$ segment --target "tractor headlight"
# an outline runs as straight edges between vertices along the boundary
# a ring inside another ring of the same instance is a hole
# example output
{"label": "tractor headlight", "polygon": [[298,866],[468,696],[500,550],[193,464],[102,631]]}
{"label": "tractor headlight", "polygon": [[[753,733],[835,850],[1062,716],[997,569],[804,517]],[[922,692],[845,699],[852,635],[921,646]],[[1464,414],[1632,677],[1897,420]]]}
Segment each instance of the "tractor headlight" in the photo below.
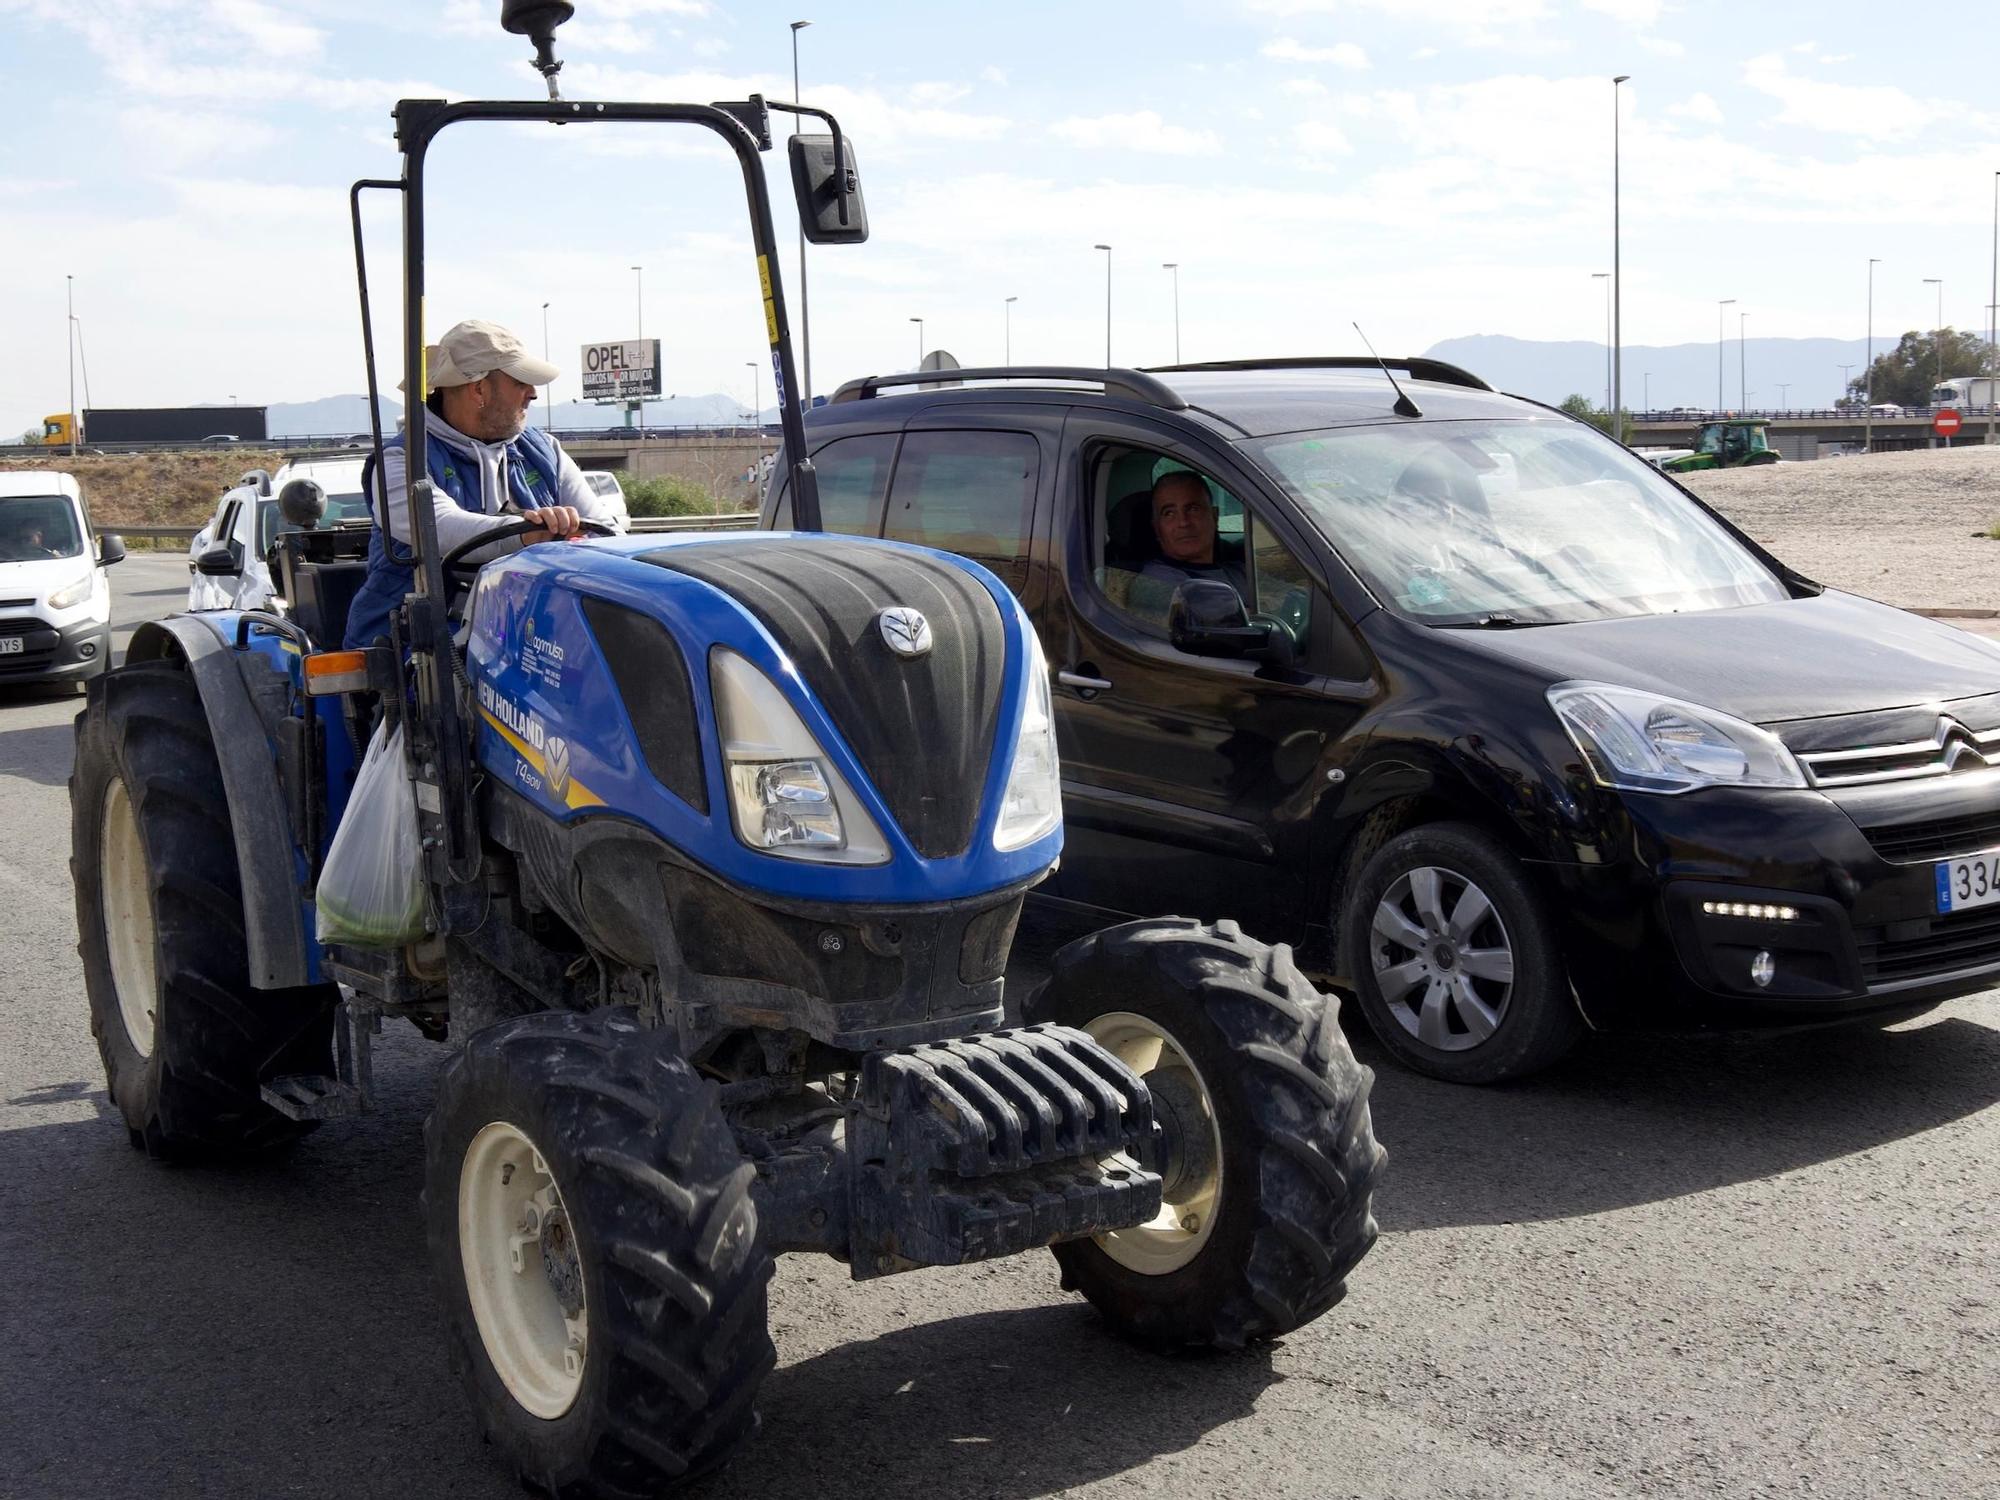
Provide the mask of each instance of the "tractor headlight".
{"label": "tractor headlight", "polygon": [[1047,664],[1035,633],[1028,628],[1027,701],[1015,744],[994,838],[995,848],[1004,852],[1021,848],[1043,837],[1060,824],[1062,811],[1058,762]]}
{"label": "tractor headlight", "polygon": [[710,671],[735,830],[740,840],[753,849],[776,855],[844,863],[881,863],[889,853],[879,829],[775,683],[741,655],[720,646],[711,652]]}
{"label": "tractor headlight", "polygon": [[94,574],[86,572],[81,578],[48,595],[46,601],[47,607],[56,610],[66,609],[84,602],[90,597],[94,582]]}

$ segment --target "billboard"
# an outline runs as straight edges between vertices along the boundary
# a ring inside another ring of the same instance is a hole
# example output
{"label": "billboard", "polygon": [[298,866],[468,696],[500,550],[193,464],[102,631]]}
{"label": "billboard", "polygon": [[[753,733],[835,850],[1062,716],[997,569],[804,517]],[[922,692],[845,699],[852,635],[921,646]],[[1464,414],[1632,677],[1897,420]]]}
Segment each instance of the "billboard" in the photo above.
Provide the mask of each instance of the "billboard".
{"label": "billboard", "polygon": [[660,341],[656,339],[596,343],[584,345],[581,352],[582,392],[584,400],[634,400],[662,395]]}

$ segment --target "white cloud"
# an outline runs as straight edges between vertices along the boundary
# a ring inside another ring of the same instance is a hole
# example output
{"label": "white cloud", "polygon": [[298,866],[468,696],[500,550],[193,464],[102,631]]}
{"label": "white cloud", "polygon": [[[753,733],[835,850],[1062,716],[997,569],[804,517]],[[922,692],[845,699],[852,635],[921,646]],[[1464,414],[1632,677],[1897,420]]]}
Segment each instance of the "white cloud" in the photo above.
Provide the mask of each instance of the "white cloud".
{"label": "white cloud", "polygon": [[[1546,0],[1430,0],[1421,7],[1421,18],[1426,25],[1449,27],[1507,25],[1547,18],[1552,13]],[[1240,0],[1243,8],[1250,13],[1285,18],[1334,14],[1344,10],[1367,9],[1409,17],[1413,8],[1403,0]]]}
{"label": "white cloud", "polygon": [[1781,53],[1771,53],[1749,60],[1743,67],[1744,83],[1780,103],[1777,122],[1835,134],[1890,141],[1914,138],[1939,122],[1950,121],[1958,131],[1997,128],[2000,117],[1984,115],[1953,100],[1937,98],[1920,99],[1895,86],[1883,84],[1856,85],[1833,83],[1791,74]]}
{"label": "white cloud", "polygon": [[1673,39],[1656,36],[1642,35],[1636,38],[1640,47],[1654,55],[1669,58],[1679,58],[1685,55],[1687,50],[1684,44]]}
{"label": "white cloud", "polygon": [[1656,23],[1664,7],[1662,0],[1581,0],[1582,9],[1602,13],[1621,23],[1637,27],[1650,27]]}
{"label": "white cloud", "polygon": [[906,90],[910,101],[921,106],[941,106],[954,103],[968,96],[972,91],[968,85],[948,82],[918,82]]}
{"label": "white cloud", "polygon": [[1004,70],[996,66],[986,66],[980,70],[980,78],[989,84],[1005,87],[1008,83],[1008,75]]}
{"label": "white cloud", "polygon": [[1222,146],[1213,132],[1170,124],[1152,110],[1092,117],[1072,117],[1052,123],[1049,134],[1072,146],[1087,149],[1114,149],[1182,156],[1210,156],[1219,154]]}
{"label": "white cloud", "polygon": [[208,11],[211,17],[261,54],[269,57],[294,59],[314,57],[319,53],[324,34],[316,29],[285,18],[256,0],[209,0]]}
{"label": "white cloud", "polygon": [[1287,94],[1306,97],[1323,96],[1329,92],[1326,85],[1316,78],[1299,77],[1285,80],[1280,84],[1281,91]]}
{"label": "white cloud", "polygon": [[265,123],[239,115],[214,112],[179,111],[138,104],[119,111],[119,124],[135,143],[143,143],[149,161],[168,170],[207,163],[228,155],[250,153],[269,147],[280,138],[279,132]]}
{"label": "white cloud", "polygon": [[1356,71],[1367,69],[1369,65],[1365,50],[1351,42],[1341,42],[1328,46],[1307,46],[1288,36],[1267,43],[1261,50],[1263,56],[1278,60],[1309,64],[1329,64]]}
{"label": "white cloud", "polygon": [[1336,125],[1322,121],[1305,121],[1294,127],[1293,140],[1296,146],[1311,159],[1352,154],[1353,148],[1350,138]]}
{"label": "white cloud", "polygon": [[1666,112],[1670,115],[1708,124],[1722,124],[1724,117],[1722,111],[1714,99],[1706,93],[1698,92],[1687,99],[1668,106]]}

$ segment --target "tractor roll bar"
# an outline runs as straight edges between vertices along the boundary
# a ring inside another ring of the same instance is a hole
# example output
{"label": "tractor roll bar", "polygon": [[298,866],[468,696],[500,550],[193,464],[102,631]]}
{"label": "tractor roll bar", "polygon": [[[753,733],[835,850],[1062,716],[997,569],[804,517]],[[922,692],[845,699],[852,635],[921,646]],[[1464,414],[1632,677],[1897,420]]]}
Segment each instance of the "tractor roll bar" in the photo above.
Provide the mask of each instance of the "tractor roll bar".
{"label": "tractor roll bar", "polygon": [[424,169],[429,146],[446,127],[464,122],[681,123],[702,126],[721,136],[735,153],[742,171],[786,450],[795,455],[792,483],[794,514],[800,530],[820,529],[819,497],[796,400],[796,376],[769,198],[758,154],[770,145],[768,109],[761,95],[745,101],[710,104],[402,100],[394,111],[398,149],[403,155],[404,356],[406,376],[406,443],[410,531],[416,557],[415,592],[409,596],[409,638],[419,712],[411,728],[412,765],[429,854],[439,886],[476,878],[481,853],[472,814],[470,739],[461,720],[452,648],[427,467],[427,375],[422,311],[424,296]]}

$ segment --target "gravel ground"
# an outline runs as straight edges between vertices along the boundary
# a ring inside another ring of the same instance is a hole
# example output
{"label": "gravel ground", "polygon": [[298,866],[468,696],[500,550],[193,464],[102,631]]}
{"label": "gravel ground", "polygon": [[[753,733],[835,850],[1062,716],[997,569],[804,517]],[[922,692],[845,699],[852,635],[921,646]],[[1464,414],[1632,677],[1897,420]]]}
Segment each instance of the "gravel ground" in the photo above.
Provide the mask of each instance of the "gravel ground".
{"label": "gravel ground", "polygon": [[1818,581],[1904,608],[2000,608],[2000,543],[1983,534],[2000,519],[2000,446],[1888,453],[1686,475],[1683,482],[1781,559]]}

